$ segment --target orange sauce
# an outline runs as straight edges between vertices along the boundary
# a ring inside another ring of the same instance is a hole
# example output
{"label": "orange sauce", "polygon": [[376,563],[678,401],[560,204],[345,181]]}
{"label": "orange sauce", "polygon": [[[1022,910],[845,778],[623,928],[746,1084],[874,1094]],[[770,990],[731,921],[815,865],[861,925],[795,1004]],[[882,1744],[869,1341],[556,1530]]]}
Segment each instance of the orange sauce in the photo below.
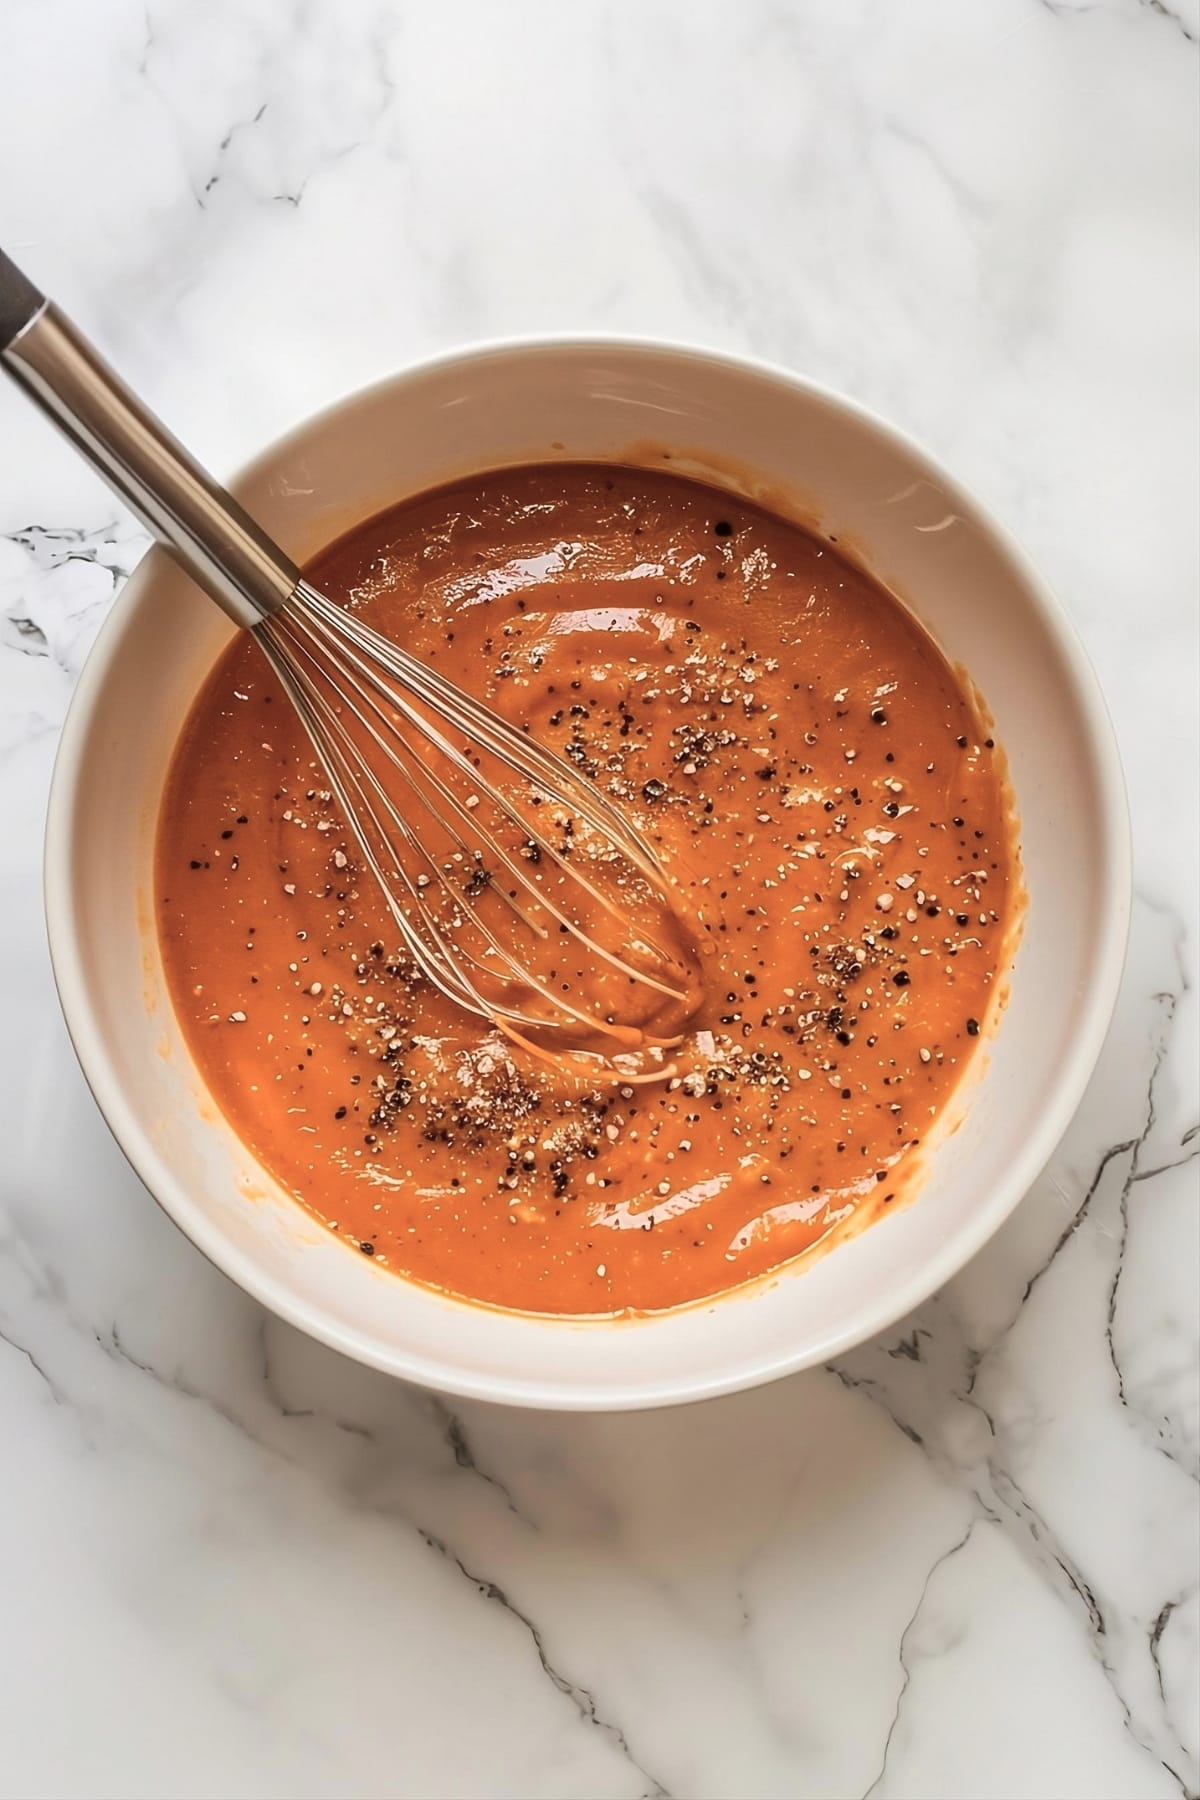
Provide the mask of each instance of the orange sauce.
{"label": "orange sauce", "polygon": [[261,1163],[347,1243],[401,1275],[486,1304],[561,1315],[662,1309],[717,1294],[800,1256],[905,1199],[925,1140],[973,1054],[1005,971],[1018,865],[1001,759],[971,697],[907,610],[830,546],[783,520],[698,483],[614,466],[555,465],[498,472],[425,495],[378,516],[324,552],[307,571],[314,584],[561,753],[628,812],[707,929],[704,991],[666,1080],[643,1086],[548,1068],[415,976],[295,715],[253,641],[235,641],[208,678],[179,739],[162,807],[157,846],[157,913],[168,986],[208,1090]]}

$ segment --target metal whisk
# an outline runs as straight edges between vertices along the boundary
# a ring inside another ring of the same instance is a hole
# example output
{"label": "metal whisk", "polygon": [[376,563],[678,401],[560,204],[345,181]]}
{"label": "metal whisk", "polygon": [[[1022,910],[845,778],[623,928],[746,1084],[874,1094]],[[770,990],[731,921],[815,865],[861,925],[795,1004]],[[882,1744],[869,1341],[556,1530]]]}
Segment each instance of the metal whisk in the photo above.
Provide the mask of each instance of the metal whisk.
{"label": "metal whisk", "polygon": [[389,908],[411,966],[451,999],[542,1054],[559,1049],[622,1058],[649,1051],[653,1060],[673,1044],[700,996],[695,953],[673,889],[652,848],[618,808],[560,757],[311,586],[291,560],[146,409],[69,322],[0,251],[0,361],[226,613],[255,637],[292,702],[325,771],[338,808]]}

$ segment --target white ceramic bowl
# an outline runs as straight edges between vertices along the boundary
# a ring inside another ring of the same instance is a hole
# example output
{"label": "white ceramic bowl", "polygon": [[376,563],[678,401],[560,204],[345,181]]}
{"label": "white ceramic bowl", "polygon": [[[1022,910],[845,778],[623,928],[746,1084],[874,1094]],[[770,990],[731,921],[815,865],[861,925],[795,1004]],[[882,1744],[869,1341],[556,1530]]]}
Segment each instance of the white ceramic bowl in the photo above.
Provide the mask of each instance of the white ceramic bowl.
{"label": "white ceramic bowl", "polygon": [[305,558],[358,521],[405,496],[489,466],[558,458],[659,462],[763,498],[834,535],[900,595],[981,690],[1008,754],[1021,817],[1028,913],[1007,1010],[957,1131],[940,1143],[917,1201],[812,1264],[690,1310],[634,1321],[557,1321],[502,1314],[439,1296],[371,1265],[317,1225],[256,1163],[208,1098],[172,1015],[152,924],[152,839],[164,776],[181,719],[231,627],[158,550],[147,557],[117,602],[82,675],[65,728],[50,800],[45,876],[49,934],[61,1000],[81,1064],[104,1115],[138,1174],[178,1225],[213,1262],[274,1312],[344,1353],[389,1372],[457,1394],[550,1408],[621,1409],[690,1400],[747,1386],[822,1361],[891,1324],[954,1274],[1000,1225],[1043,1167],[1078,1103],[1111,1016],[1125,948],[1130,882],[1125,792],[1110,725],[1093,675],[1068,622],[1027,561],[973,500],[912,444],[859,408],[778,370],[694,350],[634,341],[544,341],[488,346],[423,365],[339,404],[267,451],[233,486],[294,557]]}

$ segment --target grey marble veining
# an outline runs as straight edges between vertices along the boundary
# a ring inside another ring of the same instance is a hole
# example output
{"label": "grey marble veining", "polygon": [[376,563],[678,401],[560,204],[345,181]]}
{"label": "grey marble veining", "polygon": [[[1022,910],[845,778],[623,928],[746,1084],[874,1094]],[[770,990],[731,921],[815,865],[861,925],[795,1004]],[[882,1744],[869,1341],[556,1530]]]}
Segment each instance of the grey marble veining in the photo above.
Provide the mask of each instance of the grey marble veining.
{"label": "grey marble veining", "polygon": [[217,467],[230,467],[306,412],[416,356],[470,337],[555,328],[616,328],[748,350],[800,368],[883,410],[956,468],[1025,540],[1076,620],[1104,682],[1126,759],[1135,826],[1137,903],[1122,1001],[1091,1090],[1051,1165],[997,1239],[919,1313],[824,1371],[669,1415],[555,1418],[449,1406],[342,1361],[263,1313],[203,1261],[156,1210],[114,1148],[77,1071],[53,996],[39,905],[40,833],[56,737],[85,651],[146,539],[12,391],[0,391],[0,1119],[0,1408],[6,1446],[0,1496],[0,1794],[19,1796],[1010,1796],[1180,1796],[1200,1791],[1196,730],[1197,8],[1194,0],[691,3],[262,0],[8,0],[0,74],[0,235]]}

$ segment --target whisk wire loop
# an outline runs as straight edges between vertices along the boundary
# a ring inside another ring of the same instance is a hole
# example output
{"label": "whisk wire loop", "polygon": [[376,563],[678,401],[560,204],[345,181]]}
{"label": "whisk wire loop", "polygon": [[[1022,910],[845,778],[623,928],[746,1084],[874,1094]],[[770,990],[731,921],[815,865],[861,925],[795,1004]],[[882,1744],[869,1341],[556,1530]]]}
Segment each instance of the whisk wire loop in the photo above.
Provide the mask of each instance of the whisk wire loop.
{"label": "whisk wire loop", "polygon": [[[507,1029],[521,1042],[525,1033],[592,1037],[629,1048],[676,1042],[629,1023],[652,996],[676,1009],[687,1006],[692,991],[686,954],[662,941],[677,915],[674,895],[652,848],[618,809],[561,758],[302,580],[289,602],[253,628],[326,772],[332,793],[398,928],[404,951],[417,969],[451,1000]],[[573,982],[558,961],[544,968],[559,937],[584,963]],[[496,902],[507,906],[521,930],[500,932],[486,912]],[[619,930],[618,949],[596,935],[598,925]],[[630,990],[643,990],[642,1002],[629,1008]]]}

